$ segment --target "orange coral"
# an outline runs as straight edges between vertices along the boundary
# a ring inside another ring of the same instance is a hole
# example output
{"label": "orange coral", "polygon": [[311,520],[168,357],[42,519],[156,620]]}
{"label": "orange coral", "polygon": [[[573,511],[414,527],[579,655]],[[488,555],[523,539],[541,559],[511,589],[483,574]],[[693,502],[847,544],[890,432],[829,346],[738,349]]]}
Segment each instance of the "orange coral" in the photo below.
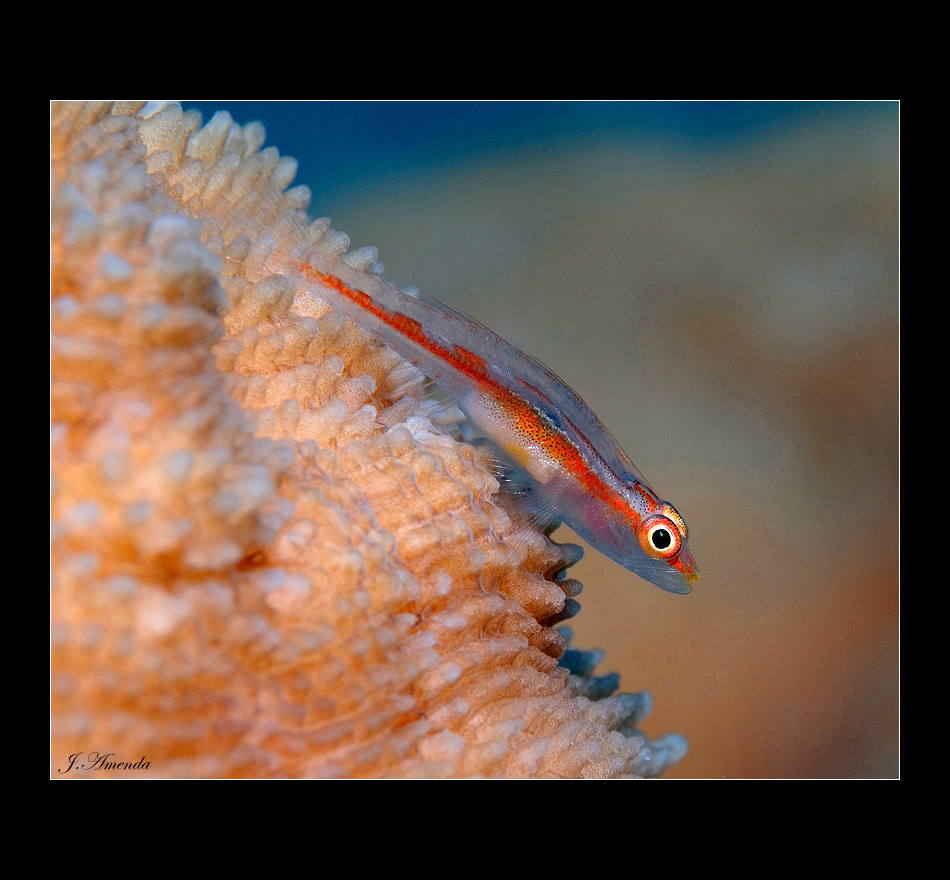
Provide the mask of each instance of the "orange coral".
{"label": "orange coral", "polygon": [[[349,241],[322,221],[305,226],[306,188],[288,189],[296,164],[263,145],[263,130],[218,113],[203,129],[196,114],[135,104],[57,105],[52,113],[52,379],[52,775],[403,777],[501,776],[594,777],[657,773],[683,752],[679,737],[650,744],[634,726],[649,707],[642,695],[606,695],[576,654],[574,676],[559,664],[566,640],[552,628],[579,585],[559,576],[577,554],[520,525],[517,513],[498,504],[497,483],[471,451],[435,425],[419,373],[283,277],[260,276],[253,244],[264,234],[291,233],[343,254]],[[343,258],[369,270],[376,252],[366,248]],[[96,756],[140,766],[104,770]]]}

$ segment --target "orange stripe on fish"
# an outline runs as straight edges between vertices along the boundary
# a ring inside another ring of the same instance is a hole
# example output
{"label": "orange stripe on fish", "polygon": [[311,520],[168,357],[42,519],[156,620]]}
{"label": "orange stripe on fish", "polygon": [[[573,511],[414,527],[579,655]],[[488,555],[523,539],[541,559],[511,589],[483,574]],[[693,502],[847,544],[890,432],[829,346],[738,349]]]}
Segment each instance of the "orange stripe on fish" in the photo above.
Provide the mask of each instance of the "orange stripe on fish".
{"label": "orange stripe on fish", "polygon": [[473,319],[435,301],[411,296],[349,265],[319,246],[295,244],[289,252],[276,247],[265,261],[265,267],[284,275],[300,277],[315,293],[409,360],[452,395],[468,419],[527,474],[536,490],[539,507],[551,512],[604,554],[658,586],[675,593],[686,593],[699,574],[687,543],[688,532],[682,517],[656,494],[596,416],[572,389],[540,362],[517,349]]}

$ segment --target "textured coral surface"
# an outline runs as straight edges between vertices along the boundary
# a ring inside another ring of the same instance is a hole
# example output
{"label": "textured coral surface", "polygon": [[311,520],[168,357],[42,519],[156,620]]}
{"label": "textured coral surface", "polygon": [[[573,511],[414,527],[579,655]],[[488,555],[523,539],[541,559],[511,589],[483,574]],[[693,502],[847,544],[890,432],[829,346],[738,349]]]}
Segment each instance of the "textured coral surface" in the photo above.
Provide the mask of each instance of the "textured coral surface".
{"label": "textured coral surface", "polygon": [[[56,105],[51,118],[52,702],[51,775],[399,777],[603,777],[656,774],[683,755],[684,743],[675,735],[651,742],[636,728],[651,703],[646,695],[614,693],[616,678],[591,675],[599,655],[565,652],[565,637],[552,627],[575,609],[578,584],[562,575],[578,554],[523,526],[515,506],[499,504],[496,481],[471,450],[438,424],[418,372],[286,278],[261,275],[254,246],[265,232],[291,234],[343,255],[349,242],[322,221],[306,225],[307,188],[288,189],[297,165],[263,144],[263,128],[218,114],[202,128],[198,114],[134,104]],[[75,753],[110,755],[113,762],[147,761],[146,769],[66,769]],[[365,248],[343,258],[371,272],[376,253]]]}
{"label": "textured coral surface", "polygon": [[[389,273],[470,313],[553,368],[583,396],[650,480],[685,516],[703,576],[685,600],[662,594],[592,551],[570,571],[584,582],[583,611],[571,623],[581,644],[601,647],[622,681],[651,689],[656,703],[645,729],[686,733],[691,751],[666,777],[878,777],[899,775],[899,337],[899,106],[868,103],[667,105],[589,103],[502,106],[503,125],[496,105],[313,105],[256,107],[272,138],[300,160],[298,181],[310,184],[337,223],[379,247]],[[310,137],[331,122],[343,158],[352,157],[334,188],[307,170],[334,165],[321,138]],[[361,145],[384,141],[407,146],[396,162],[384,150],[369,173]],[[443,131],[450,126],[466,138],[448,158]]]}

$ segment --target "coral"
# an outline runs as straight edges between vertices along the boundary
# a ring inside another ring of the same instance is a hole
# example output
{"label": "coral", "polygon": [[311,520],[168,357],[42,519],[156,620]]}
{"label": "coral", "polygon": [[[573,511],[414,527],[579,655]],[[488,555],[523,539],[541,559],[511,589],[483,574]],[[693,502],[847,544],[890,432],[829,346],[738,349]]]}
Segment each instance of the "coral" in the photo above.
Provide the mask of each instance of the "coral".
{"label": "coral", "polygon": [[[651,743],[635,726],[649,710],[648,695],[614,694],[616,677],[592,675],[600,654],[566,651],[567,638],[553,627],[574,612],[579,584],[563,575],[578,554],[520,523],[516,501],[501,498],[490,470],[442,424],[416,370],[286,278],[261,274],[256,244],[264,235],[296,235],[372,272],[375,250],[346,251],[348,239],[324,221],[306,222],[307,188],[287,189],[297,166],[264,144],[261,125],[238,126],[223,112],[206,123],[173,105],[69,103],[52,107],[51,496],[51,776],[188,777],[607,777],[656,774],[682,755],[685,744],[675,735]],[[90,769],[97,754],[139,766]]]}

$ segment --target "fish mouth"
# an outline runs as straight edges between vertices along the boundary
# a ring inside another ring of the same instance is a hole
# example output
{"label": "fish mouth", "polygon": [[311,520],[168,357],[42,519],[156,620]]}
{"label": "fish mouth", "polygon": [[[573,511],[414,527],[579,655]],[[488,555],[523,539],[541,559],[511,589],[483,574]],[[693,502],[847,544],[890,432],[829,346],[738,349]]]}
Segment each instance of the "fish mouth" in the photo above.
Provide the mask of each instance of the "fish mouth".
{"label": "fish mouth", "polygon": [[680,570],[676,564],[671,566],[665,563],[661,567],[657,567],[648,572],[642,572],[641,576],[656,586],[667,592],[678,595],[685,595],[691,592],[693,583],[698,579],[699,574],[694,567],[688,570]]}
{"label": "fish mouth", "polygon": [[700,575],[696,562],[689,548],[684,545],[674,564],[674,566],[688,584],[692,584],[699,579]]}
{"label": "fish mouth", "polygon": [[669,590],[672,592],[685,595],[691,592],[692,586],[701,576],[693,556],[689,549],[684,546],[679,555],[672,564],[672,568],[675,573],[679,588]]}

